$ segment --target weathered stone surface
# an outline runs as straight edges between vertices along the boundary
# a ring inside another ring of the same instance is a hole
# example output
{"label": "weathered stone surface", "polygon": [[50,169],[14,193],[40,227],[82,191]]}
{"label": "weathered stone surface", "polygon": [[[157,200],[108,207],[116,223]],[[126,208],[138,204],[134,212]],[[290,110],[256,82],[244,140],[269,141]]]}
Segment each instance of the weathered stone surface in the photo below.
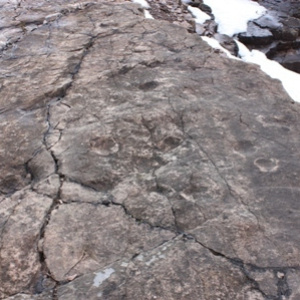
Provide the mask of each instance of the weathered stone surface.
{"label": "weathered stone surface", "polygon": [[40,238],[40,233],[47,213],[52,203],[51,199],[46,197],[40,196],[32,192],[26,191],[22,191],[14,194],[11,198],[6,198],[1,201],[0,215],[1,219],[0,227],[1,231],[0,264],[0,297],[12,294],[15,294],[29,287],[33,284],[34,280],[39,274],[40,268],[40,260],[38,250],[38,242]]}
{"label": "weathered stone surface", "polygon": [[95,270],[112,263],[122,258],[129,258],[141,251],[151,249],[175,236],[173,233],[159,229],[153,230],[147,225],[140,224],[136,224],[135,220],[125,214],[124,209],[119,206],[114,207],[96,206],[89,204],[69,204],[60,207],[53,211],[50,222],[46,229],[43,249],[46,258],[46,262],[53,277],[58,281],[66,280],[71,276],[78,276],[91,271]]}
{"label": "weathered stone surface", "polygon": [[53,174],[45,179],[37,182],[34,182],[32,185],[32,189],[38,193],[44,195],[48,196],[54,199],[55,199],[59,196],[61,183],[60,180],[59,176],[57,174]]}
{"label": "weathered stone surface", "polygon": [[223,258],[215,256],[194,241],[178,239],[177,240],[166,243],[153,251],[141,254],[133,260],[129,262],[125,261],[118,263],[84,276],[65,286],[58,288],[58,299],[84,299],[85,296],[91,299],[134,299],[206,299],[243,299],[264,299],[261,294],[255,290],[248,279],[237,266],[232,265]]}
{"label": "weathered stone surface", "polygon": [[46,293],[42,293],[44,294],[37,295],[19,294],[6,298],[8,300],[45,300],[49,299],[49,300],[53,299],[53,297],[52,293],[48,294]]}
{"label": "weathered stone surface", "polygon": [[[14,111],[0,114],[0,135],[2,147],[0,153],[0,164],[1,168],[0,179],[0,189],[1,193],[10,193],[20,189],[27,185],[31,180],[31,176],[27,169],[27,163],[42,146],[43,131],[45,130],[44,121],[44,111],[42,110],[25,112],[20,109],[19,111]],[[9,104],[4,100],[2,105],[9,107]],[[5,97],[5,93],[1,98],[0,103]]]}
{"label": "weathered stone surface", "polygon": [[278,279],[276,272],[277,271],[269,270],[252,270],[248,273],[250,277],[257,282],[259,288],[264,294],[269,296],[270,297],[276,298],[278,295],[278,288],[277,286],[279,277]]}
{"label": "weathered stone surface", "polygon": [[65,181],[62,185],[60,191],[60,197],[63,202],[82,202],[98,204],[102,203],[107,205],[110,201],[105,193],[100,193],[91,188],[85,187],[80,184]]}
{"label": "weathered stone surface", "polygon": [[173,208],[169,199],[160,193],[152,191],[157,189],[157,183],[154,177],[149,176],[145,178],[131,179],[130,180],[121,182],[112,192],[112,199],[113,203],[120,204],[124,206],[128,212],[138,220],[142,220],[152,226],[175,229],[175,221]]}
{"label": "weathered stone surface", "polygon": [[[300,296],[300,292],[299,283],[300,277],[299,270],[297,271],[292,270],[285,274],[284,273],[284,277],[282,279],[283,280],[286,282],[286,286],[290,289],[290,299],[295,300],[299,298]],[[283,276],[280,274],[276,274],[280,277]],[[287,280],[285,277],[286,276],[287,276]]]}
{"label": "weathered stone surface", "polygon": [[[1,53],[1,129],[0,236],[1,240],[0,299],[47,299],[49,294],[54,299],[265,299],[297,299],[300,262],[299,215],[299,105],[292,102],[278,82],[261,73],[257,66],[226,58],[211,48],[195,34],[190,34],[183,28],[161,21],[145,20],[139,7],[133,4],[61,2],[40,1],[33,10],[33,4],[1,1],[2,9],[9,12],[0,20],[7,26],[0,31],[11,43],[4,46]],[[14,29],[22,27],[22,34]]]}

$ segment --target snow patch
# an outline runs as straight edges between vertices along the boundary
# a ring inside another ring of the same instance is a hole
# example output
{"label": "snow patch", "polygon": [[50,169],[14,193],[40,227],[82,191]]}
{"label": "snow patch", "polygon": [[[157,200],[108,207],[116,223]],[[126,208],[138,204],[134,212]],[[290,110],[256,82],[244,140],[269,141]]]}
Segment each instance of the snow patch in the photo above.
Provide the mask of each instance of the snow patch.
{"label": "snow patch", "polygon": [[154,18],[150,13],[149,11],[145,9],[144,12],[144,14],[145,18],[150,19],[154,19]]}
{"label": "snow patch", "polygon": [[134,3],[140,4],[143,8],[148,9],[150,8],[150,6],[146,0],[132,0],[133,4]]}
{"label": "snow patch", "polygon": [[[256,50],[250,51],[245,45],[240,42],[236,40],[239,49],[238,53],[242,61],[249,63],[253,63],[259,65],[262,71],[264,72],[272,78],[280,80],[284,88],[291,98],[296,102],[300,102],[300,74],[294,72],[286,69],[277,62],[268,59],[265,54],[260,51]],[[240,60],[240,59],[234,56],[226,49],[221,46],[218,41],[213,38],[203,36],[202,39],[209,44],[212,48],[217,49],[221,51],[226,54],[229,58],[233,59]]]}
{"label": "snow patch", "polygon": [[132,0],[133,3],[136,3],[141,5],[144,9],[144,14],[145,18],[150,19],[154,19],[153,17],[147,9],[150,9],[151,8],[147,1],[145,0]]}
{"label": "snow patch", "polygon": [[271,77],[277,79],[281,81],[283,86],[292,99],[297,102],[300,102],[300,74],[294,72],[286,69],[277,62],[268,59],[265,54],[260,51],[256,50],[251,51],[244,45],[241,42],[237,41],[236,42],[239,48],[239,55],[243,61],[256,64],[260,66],[261,70],[263,71]]}
{"label": "snow patch", "polygon": [[215,17],[215,21],[217,22],[218,26],[218,32],[230,36],[232,36],[241,32],[247,32],[247,25],[248,21],[253,20],[258,18],[266,13],[266,9],[257,3],[250,0],[205,0],[203,1],[206,5],[210,6]]}
{"label": "snow patch", "polygon": [[198,8],[190,6],[188,6],[188,9],[195,19],[195,22],[199,24],[203,24],[206,20],[210,20],[212,18],[209,15],[202,11]]}
{"label": "snow patch", "polygon": [[228,50],[221,46],[219,42],[216,39],[205,36],[200,37],[210,46],[215,49],[217,49],[221,51],[226,54],[229,58],[234,59],[238,59],[238,58],[232,55]]}
{"label": "snow patch", "polygon": [[102,272],[100,272],[96,273],[96,275],[94,279],[93,286],[98,287],[115,272],[115,270],[111,268],[109,268],[107,269]]}

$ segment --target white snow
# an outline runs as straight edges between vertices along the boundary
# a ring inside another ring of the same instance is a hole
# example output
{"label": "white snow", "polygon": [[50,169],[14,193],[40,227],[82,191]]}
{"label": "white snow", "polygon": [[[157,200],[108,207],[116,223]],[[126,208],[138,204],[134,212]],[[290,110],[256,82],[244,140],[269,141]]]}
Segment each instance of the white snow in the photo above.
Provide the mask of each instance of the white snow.
{"label": "white snow", "polygon": [[[210,6],[215,17],[215,20],[218,24],[218,33],[225,34],[230,36],[247,31],[247,23],[251,20],[256,19],[267,13],[266,9],[255,2],[250,0],[202,0],[206,5]],[[254,63],[260,66],[261,70],[263,71],[271,77],[280,80],[283,86],[287,92],[294,101],[300,102],[300,74],[291,71],[286,69],[276,62],[268,59],[263,53],[257,50],[250,51],[240,42],[236,41],[239,48],[239,55],[243,61],[250,63]],[[188,5],[188,9],[194,17],[196,23],[203,24],[206,20],[210,19],[210,16],[199,9]],[[230,59],[239,59],[234,56],[226,49],[221,46],[218,41],[213,38],[202,36],[202,39],[212,47],[221,51],[227,55]],[[145,9],[144,12],[146,18],[153,19],[148,10],[150,6],[146,0],[132,0],[132,2],[140,4]],[[99,273],[100,279],[96,279],[100,282],[102,277],[109,277],[111,273],[105,274]],[[182,2],[187,4],[191,2],[190,0],[181,0]]]}
{"label": "white snow", "polygon": [[148,10],[147,11],[145,8],[144,13],[145,18],[150,19],[155,19],[153,17]]}
{"label": "white snow", "polygon": [[150,19],[154,19],[153,17],[147,9],[151,8],[147,1],[145,0],[132,0],[133,3],[136,3],[141,5],[144,9],[144,14],[145,18]]}
{"label": "white snow", "polygon": [[[256,64],[260,66],[261,70],[273,78],[281,81],[284,88],[293,100],[300,103],[300,74],[294,72],[286,69],[277,62],[268,59],[265,54],[260,51],[256,50],[250,51],[245,45],[240,42],[236,40],[239,50],[238,54],[244,62]],[[226,54],[229,58],[234,59],[239,59],[231,54],[229,51],[221,46],[218,41],[213,38],[202,36],[201,38],[206,42],[213,48],[221,51]]]}
{"label": "white snow", "polygon": [[209,6],[210,6],[215,17],[215,20],[218,24],[218,32],[227,35],[232,36],[241,32],[247,32],[247,25],[248,21],[259,18],[261,16],[266,12],[266,9],[257,3],[250,0],[204,0],[204,3]]}
{"label": "white snow", "polygon": [[190,6],[188,6],[188,9],[191,13],[195,19],[195,22],[201,24],[202,24],[207,20],[211,19],[211,17],[209,15],[202,11],[198,8]]}
{"label": "white snow", "polygon": [[249,51],[247,47],[238,41],[236,41],[238,45],[239,49],[239,55],[243,61],[250,63],[254,63],[260,66],[261,69],[272,78],[279,79],[282,83],[283,86],[287,92],[294,101],[300,102],[300,74],[294,72],[286,69],[277,62],[268,59],[265,54],[260,51],[256,50]]}
{"label": "white snow", "polygon": [[233,59],[237,59],[237,57],[233,56],[228,50],[221,46],[219,42],[215,39],[210,37],[204,36],[200,37],[209,45],[213,48],[221,51],[226,54],[229,58]]}
{"label": "white snow", "polygon": [[100,272],[96,273],[96,277],[94,279],[93,286],[98,287],[107,279],[111,276],[110,275],[114,273],[115,271],[115,270],[111,268],[107,268],[109,269],[106,269],[102,272]]}
{"label": "white snow", "polygon": [[146,0],[132,0],[133,3],[137,3],[141,5],[143,8],[148,9],[150,8],[150,6]]}
{"label": "white snow", "polygon": [[[204,0],[205,4],[210,6],[215,17],[216,22],[219,24],[218,29],[219,33],[231,36],[238,33],[247,31],[247,25],[248,21],[258,18],[266,13],[266,9],[255,2],[248,0]],[[236,40],[239,48],[239,55],[243,61],[250,63],[254,63],[260,66],[261,70],[273,78],[280,80],[283,86],[287,92],[294,101],[300,102],[300,74],[294,72],[286,69],[277,62],[268,59],[265,54],[257,50],[249,51],[247,47]],[[230,58],[237,59],[237,58],[230,54],[230,52],[221,46],[218,41],[212,38],[202,37],[203,40],[207,42],[210,46],[223,52]]]}

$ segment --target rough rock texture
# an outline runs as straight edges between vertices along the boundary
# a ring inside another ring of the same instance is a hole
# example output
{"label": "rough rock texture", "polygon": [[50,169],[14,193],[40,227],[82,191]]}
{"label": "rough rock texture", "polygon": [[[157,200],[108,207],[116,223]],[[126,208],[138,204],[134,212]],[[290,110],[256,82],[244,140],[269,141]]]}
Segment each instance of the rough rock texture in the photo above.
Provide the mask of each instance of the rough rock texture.
{"label": "rough rock texture", "polygon": [[184,28],[161,21],[145,20],[139,6],[131,4],[70,2],[61,0],[53,2],[0,2],[3,11],[1,33],[7,39],[1,53],[0,100],[1,105],[0,258],[0,299],[7,299],[223,299],[298,299],[300,275],[299,144],[299,127],[300,108],[287,96],[279,82],[262,73],[257,66],[226,58],[211,48],[195,34],[190,34]]}
{"label": "rough rock texture", "polygon": [[58,299],[84,299],[84,297],[91,299],[131,299],[215,299],[217,298],[221,299],[264,299],[260,293],[253,290],[250,283],[239,267],[232,264],[222,257],[216,257],[208,250],[193,241],[186,239],[177,239],[164,244],[158,248],[146,254],[141,254],[129,262],[125,261],[112,265],[104,270],[86,275],[64,286],[58,288]]}
{"label": "rough rock texture", "polygon": [[1,202],[0,214],[1,218],[1,237],[0,268],[1,272],[0,283],[0,295],[11,294],[15,294],[27,286],[39,276],[39,272],[41,268],[40,259],[38,249],[38,242],[41,237],[41,231],[47,214],[50,209],[52,202],[50,198],[39,195],[29,191],[16,192],[11,198],[4,198]]}

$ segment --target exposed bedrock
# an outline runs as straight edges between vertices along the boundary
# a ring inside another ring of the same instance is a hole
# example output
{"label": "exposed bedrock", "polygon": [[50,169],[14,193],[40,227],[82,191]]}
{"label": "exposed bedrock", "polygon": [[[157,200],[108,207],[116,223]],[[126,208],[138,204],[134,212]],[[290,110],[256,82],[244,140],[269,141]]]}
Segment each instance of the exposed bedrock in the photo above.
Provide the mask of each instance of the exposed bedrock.
{"label": "exposed bedrock", "polygon": [[[1,1],[1,11],[10,10],[3,18],[10,41],[1,51],[0,90],[1,149],[0,156],[0,299],[20,300],[27,299],[192,299],[241,299],[299,299],[300,264],[299,155],[300,106],[290,99],[279,82],[268,77],[257,66],[226,58],[210,47],[196,34],[190,34],[184,28],[161,21],[144,19],[142,11],[135,4],[95,3],[80,3],[39,1],[39,7],[34,9],[27,2]],[[16,23],[21,16],[26,30],[19,35]]]}

